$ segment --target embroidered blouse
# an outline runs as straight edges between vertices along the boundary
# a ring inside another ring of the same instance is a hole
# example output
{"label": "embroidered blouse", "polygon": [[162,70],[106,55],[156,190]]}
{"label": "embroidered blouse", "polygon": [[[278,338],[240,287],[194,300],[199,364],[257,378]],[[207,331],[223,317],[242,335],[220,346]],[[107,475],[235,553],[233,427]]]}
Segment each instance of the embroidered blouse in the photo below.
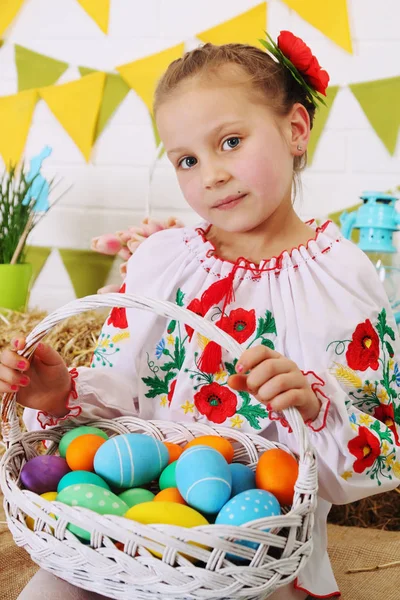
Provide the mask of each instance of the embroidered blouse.
{"label": "embroidered blouse", "polygon": [[[207,227],[164,230],[148,238],[129,260],[126,279],[120,291],[172,301],[197,313],[232,335],[244,350],[259,343],[275,350],[294,361],[304,373],[321,402],[320,413],[314,421],[307,423],[311,441],[318,455],[319,493],[315,523],[314,548],[310,559],[294,583],[293,592],[300,590],[322,598],[340,595],[328,558],[326,520],[332,503],[343,504],[395,488],[400,482],[400,380],[398,332],[388,300],[374,267],[365,254],[342,236],[334,224],[328,221],[321,226],[308,222],[315,234],[307,244],[255,265],[242,258],[234,264],[219,258],[214,247],[206,238]],[[246,392],[234,392],[226,385],[229,374],[234,373],[235,360],[216,344],[183,324],[137,309],[113,308],[104,325],[90,366],[72,370],[72,389],[67,417],[78,423],[90,420],[136,414],[141,418],[180,421],[194,420],[260,434],[285,445],[296,453],[296,439],[282,415],[271,413]],[[29,429],[56,425],[57,418],[26,408],[24,418]]]}

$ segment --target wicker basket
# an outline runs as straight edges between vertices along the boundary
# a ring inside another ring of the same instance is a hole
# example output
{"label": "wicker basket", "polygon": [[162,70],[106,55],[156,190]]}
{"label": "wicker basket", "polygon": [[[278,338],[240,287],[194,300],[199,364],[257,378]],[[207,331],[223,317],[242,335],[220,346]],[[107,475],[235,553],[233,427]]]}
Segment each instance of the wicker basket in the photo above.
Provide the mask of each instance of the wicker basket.
{"label": "wicker basket", "polygon": [[[259,519],[246,526],[210,525],[190,529],[169,525],[143,525],[122,517],[102,516],[83,508],[66,506],[58,502],[49,502],[37,495],[20,487],[19,475],[26,461],[36,456],[40,440],[50,440],[47,453],[56,453],[60,438],[71,426],[66,423],[46,431],[22,433],[16,411],[15,394],[4,394],[2,404],[2,429],[7,448],[0,465],[0,484],[5,497],[5,511],[8,524],[17,545],[24,547],[38,565],[77,586],[117,599],[199,599],[266,598],[279,588],[293,581],[304,566],[312,551],[312,535],[317,489],[317,471],[315,454],[309,442],[306,428],[298,410],[291,408],[284,412],[298,443],[299,474],[292,507],[278,517]],[[38,324],[28,337],[26,348],[19,354],[29,359],[37,344],[51,328],[64,319],[87,310],[108,307],[138,308],[181,321],[218,343],[238,359],[242,352],[240,345],[230,336],[196,314],[168,302],[156,301],[130,294],[116,293],[90,296],[74,301],[55,311]],[[161,421],[144,421],[137,418],[124,417],[111,420],[102,420],[91,423],[110,434],[141,432],[159,439],[183,444],[200,435],[211,434],[224,436],[233,442],[235,449],[234,461],[244,463],[255,469],[259,455],[267,449],[286,447],[255,434],[245,434],[235,430],[192,423],[187,424]],[[90,543],[84,543],[66,529],[69,522],[91,532]],[[260,543],[256,549],[235,543],[235,539]],[[35,520],[34,532],[25,525],[27,515]],[[228,553],[244,560],[238,561],[227,558]],[[162,560],[149,551],[158,551],[162,556]],[[117,548],[115,542],[122,542],[124,550]]]}

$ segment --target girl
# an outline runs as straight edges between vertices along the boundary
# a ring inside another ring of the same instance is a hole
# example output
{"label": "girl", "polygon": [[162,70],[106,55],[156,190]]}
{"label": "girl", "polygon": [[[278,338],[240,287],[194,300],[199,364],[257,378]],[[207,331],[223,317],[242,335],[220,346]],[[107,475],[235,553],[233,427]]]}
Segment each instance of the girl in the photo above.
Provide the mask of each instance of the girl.
{"label": "girl", "polygon": [[[371,262],[357,247],[343,238],[333,223],[302,222],[292,207],[293,179],[304,165],[318,92],[324,93],[329,79],[307,46],[288,32],[280,33],[279,47],[268,45],[274,55],[246,45],[202,46],[171,64],[158,86],[154,100],[157,126],[187,202],[204,219],[200,227],[161,231],[146,240],[129,261],[126,279],[120,291],[172,301],[212,321],[242,344],[243,354],[237,362],[213,342],[184,325],[139,310],[114,308],[105,323],[90,367],[68,370],[59,355],[45,344],[37,348],[31,366],[15,352],[25,344],[24,338],[16,340],[13,350],[3,352],[0,370],[1,391],[18,391],[18,401],[26,407],[25,421],[29,429],[51,426],[67,418],[77,422],[135,414],[144,419],[193,420],[259,433],[296,451],[296,440],[281,410],[296,405],[307,425],[319,464],[319,497],[311,558],[295,582],[273,594],[271,600],[302,600],[307,597],[328,598],[340,595],[328,558],[326,520],[332,503],[347,503],[397,487],[400,471],[398,336],[389,303]],[[23,600],[50,597],[98,598],[41,572],[19,597]]]}

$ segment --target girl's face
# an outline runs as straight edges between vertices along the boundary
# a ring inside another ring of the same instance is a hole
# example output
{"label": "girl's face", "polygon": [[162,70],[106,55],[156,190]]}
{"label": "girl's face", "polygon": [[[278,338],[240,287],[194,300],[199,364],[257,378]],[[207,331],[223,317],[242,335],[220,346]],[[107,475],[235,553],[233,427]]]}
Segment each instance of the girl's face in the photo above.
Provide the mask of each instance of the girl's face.
{"label": "girl's face", "polygon": [[293,128],[289,117],[277,117],[267,105],[244,83],[221,81],[207,86],[199,77],[183,81],[167,100],[163,101],[157,112],[157,125],[168,156],[176,170],[179,183],[184,196],[188,203],[202,218],[225,231],[236,232],[246,232],[260,226],[273,214],[283,201],[291,202],[291,191],[293,172]]}

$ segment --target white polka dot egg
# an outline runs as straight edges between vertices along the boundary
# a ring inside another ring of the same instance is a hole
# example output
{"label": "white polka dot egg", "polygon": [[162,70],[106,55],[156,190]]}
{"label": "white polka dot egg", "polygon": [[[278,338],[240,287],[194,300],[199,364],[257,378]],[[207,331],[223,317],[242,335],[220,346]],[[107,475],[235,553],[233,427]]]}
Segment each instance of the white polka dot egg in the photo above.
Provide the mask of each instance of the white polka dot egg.
{"label": "white polka dot egg", "polygon": [[[122,516],[130,509],[127,504],[110,491],[98,486],[91,484],[80,484],[73,485],[63,489],[57,496],[56,500],[70,506],[77,506],[89,509],[99,514],[108,514]],[[90,533],[75,525],[69,524],[67,528],[73,533],[87,540],[90,540]]]}

